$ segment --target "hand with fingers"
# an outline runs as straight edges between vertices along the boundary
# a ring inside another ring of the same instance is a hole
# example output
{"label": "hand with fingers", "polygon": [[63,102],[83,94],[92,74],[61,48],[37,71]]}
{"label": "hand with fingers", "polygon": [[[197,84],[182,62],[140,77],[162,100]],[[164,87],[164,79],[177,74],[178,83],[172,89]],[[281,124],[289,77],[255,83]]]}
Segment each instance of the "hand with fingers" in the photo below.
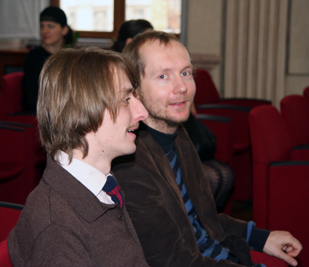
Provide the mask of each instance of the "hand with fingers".
{"label": "hand with fingers", "polygon": [[283,260],[292,266],[297,266],[298,262],[295,258],[301,251],[302,250],[302,246],[300,242],[288,232],[284,231],[272,231],[268,237],[268,238],[262,251],[269,255],[274,256]]}

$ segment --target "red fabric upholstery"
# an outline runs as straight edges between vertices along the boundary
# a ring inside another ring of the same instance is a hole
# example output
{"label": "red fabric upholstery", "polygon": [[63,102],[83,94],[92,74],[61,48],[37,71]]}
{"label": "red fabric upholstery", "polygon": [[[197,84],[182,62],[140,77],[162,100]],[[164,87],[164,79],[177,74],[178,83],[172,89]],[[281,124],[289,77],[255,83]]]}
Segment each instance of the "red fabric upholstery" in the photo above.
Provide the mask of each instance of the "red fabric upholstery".
{"label": "red fabric upholstery", "polygon": [[41,162],[35,158],[34,133],[34,128],[30,125],[25,125],[21,126],[17,125],[13,126],[0,123],[0,145],[1,149],[0,158],[0,201],[12,202],[13,203],[24,204],[28,195],[35,187],[37,185],[42,174],[45,162]]}
{"label": "red fabric upholstery", "polygon": [[24,127],[29,128],[30,124],[33,128],[33,138],[34,158],[35,156],[34,161],[36,166],[41,165],[45,166],[46,162],[46,155],[45,151],[41,145],[39,138],[39,134],[37,118],[35,115],[30,115],[14,113],[15,114],[9,114],[7,117],[7,121],[1,123],[3,123],[11,126]]}
{"label": "red fabric upholstery", "polygon": [[308,102],[309,100],[309,86],[307,87],[303,90],[303,95]]}
{"label": "red fabric upholstery", "polygon": [[208,71],[203,69],[196,69],[194,74],[194,78],[196,86],[196,93],[194,101],[195,106],[198,106],[204,104],[215,104],[219,102],[220,97],[216,87]]}
{"label": "red fabric upholstery", "polygon": [[2,240],[4,241],[0,242],[0,266],[3,267],[13,267],[12,263],[11,263],[8,251],[7,244],[7,240]]}
{"label": "red fabric upholstery", "polygon": [[227,105],[204,105],[197,107],[197,113],[200,114],[215,115],[232,118],[232,159],[230,165],[233,169],[235,173],[235,182],[234,189],[232,194],[232,198],[236,200],[247,201],[252,197],[252,166],[251,149],[249,133],[248,115],[251,109],[252,108],[246,107],[235,106]]}
{"label": "red fabric upholstery", "polygon": [[17,73],[12,73],[4,75],[2,79],[2,86],[3,94],[7,102],[7,106],[9,114],[10,113],[20,112],[22,111],[22,107],[21,102],[23,93],[22,92],[22,80],[24,73],[22,72],[15,72]]}
{"label": "red fabric upholstery", "polygon": [[[232,118],[218,116],[199,114],[197,114],[197,118],[208,127],[209,127],[216,137],[216,145],[215,158],[227,164],[231,165],[232,161],[233,149],[232,145],[233,143],[233,131]],[[226,204],[222,212],[231,216],[232,212],[232,199],[229,199]]]}
{"label": "red fabric upholstery", "polygon": [[268,104],[268,106],[272,102],[265,100],[242,98],[221,98],[209,72],[204,69],[195,69],[194,79],[196,84],[196,93],[194,101],[195,106],[199,114],[215,115],[229,117],[233,118],[233,141],[232,145],[233,151],[233,156],[230,165],[233,169],[235,173],[235,184],[232,199],[245,201],[250,199],[252,195],[252,162],[249,133],[248,116],[251,109],[256,106]]}
{"label": "red fabric upholstery", "polygon": [[196,85],[196,95],[194,101],[196,107],[200,105],[207,104],[214,104],[233,105],[247,107],[253,107],[266,104],[271,104],[272,101],[247,98],[221,98],[217,89],[213,81],[211,76],[206,69],[196,69],[194,74],[194,78]]}
{"label": "red fabric upholstery", "polygon": [[302,145],[309,145],[309,103],[303,96],[299,95],[288,95],[283,98],[280,103],[281,110],[281,114],[293,138],[293,146]]}
{"label": "red fabric upholstery", "polygon": [[23,206],[10,203],[2,202],[0,202],[0,219],[1,223],[0,234],[0,242],[6,239],[7,238],[9,233],[13,228],[16,224],[18,220],[22,210]]}
{"label": "red fabric upholstery", "polygon": [[285,267],[289,267],[289,265],[285,262],[283,260],[273,257],[270,256],[264,253],[262,253],[255,251],[251,251],[251,253],[252,261],[255,263],[262,263],[266,265],[267,266]]}
{"label": "red fabric upholstery", "polygon": [[232,159],[232,141],[233,137],[232,126],[232,119],[230,118],[217,116],[198,114],[197,117],[200,121],[204,123],[207,127],[209,127],[216,137],[216,145],[215,158],[227,164],[230,164]]}
{"label": "red fabric upholstery", "polygon": [[307,229],[309,222],[309,196],[308,192],[309,182],[309,161],[296,161],[300,155],[307,155],[307,157],[302,157],[309,159],[309,150],[303,149],[301,153],[294,153],[292,146],[292,139],[284,122],[279,112],[275,107],[269,105],[254,108],[250,113],[249,118],[251,137],[253,160],[253,219],[256,223],[258,227],[273,230],[286,230],[291,232],[303,245],[304,249],[298,257],[298,261],[304,264],[309,262],[309,233]]}
{"label": "red fabric upholstery", "polygon": [[230,165],[233,169],[235,173],[235,184],[232,196],[233,199],[245,201],[249,200],[252,196],[252,162],[250,141],[249,134],[248,114],[253,107],[272,103],[269,101],[265,100],[242,98],[221,98],[215,85],[208,71],[203,69],[195,69],[194,79],[196,84],[196,93],[194,103],[199,114],[215,115],[229,117],[233,118],[233,144],[232,142],[233,156]]}
{"label": "red fabric upholstery", "polygon": [[2,93],[0,93],[0,120],[6,120],[8,112],[7,108],[6,101]]}

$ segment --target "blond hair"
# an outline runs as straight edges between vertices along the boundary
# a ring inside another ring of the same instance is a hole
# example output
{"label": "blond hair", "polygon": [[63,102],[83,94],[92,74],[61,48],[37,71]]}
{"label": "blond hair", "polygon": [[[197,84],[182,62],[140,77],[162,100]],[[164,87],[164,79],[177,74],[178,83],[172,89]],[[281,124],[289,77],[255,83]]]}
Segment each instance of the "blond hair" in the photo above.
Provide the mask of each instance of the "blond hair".
{"label": "blond hair", "polygon": [[130,81],[135,90],[139,84],[139,79],[136,71],[131,62],[120,54],[115,52],[93,47],[78,49],[63,49],[51,56],[45,64],[41,72],[39,94],[37,108],[37,115],[39,127],[40,139],[42,144],[53,160],[57,161],[58,152],[61,150],[68,153],[70,162],[73,156],[73,149],[80,149],[83,153],[83,157],[88,156],[88,145],[85,135],[90,132],[96,132],[103,122],[103,113],[105,109],[109,110],[112,119],[115,121],[120,107],[120,94],[116,89],[116,84],[121,84],[121,77],[120,72],[124,73]]}

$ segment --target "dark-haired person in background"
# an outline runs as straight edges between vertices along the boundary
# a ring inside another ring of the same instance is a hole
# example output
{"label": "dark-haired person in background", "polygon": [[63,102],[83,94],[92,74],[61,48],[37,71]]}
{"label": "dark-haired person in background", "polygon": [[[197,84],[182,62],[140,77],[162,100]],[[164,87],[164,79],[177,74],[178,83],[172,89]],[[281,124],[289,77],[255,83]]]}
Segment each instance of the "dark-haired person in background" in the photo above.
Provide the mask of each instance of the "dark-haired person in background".
{"label": "dark-haired person in background", "polygon": [[147,30],[151,30],[154,28],[153,27],[149,21],[142,19],[138,19],[136,20],[131,20],[123,22],[120,28],[118,33],[118,37],[115,43],[113,44],[112,49],[113,50],[121,53],[125,46],[137,35]]}
{"label": "dark-haired person in background", "polygon": [[43,10],[40,15],[40,33],[42,45],[33,49],[27,54],[23,67],[24,75],[22,83],[23,95],[22,103],[24,111],[29,112],[36,113],[36,108],[38,96],[39,78],[42,68],[46,60],[53,54],[61,49],[65,45],[70,44],[73,40],[73,32],[67,24],[67,18],[63,10],[57,7],[51,6]]}

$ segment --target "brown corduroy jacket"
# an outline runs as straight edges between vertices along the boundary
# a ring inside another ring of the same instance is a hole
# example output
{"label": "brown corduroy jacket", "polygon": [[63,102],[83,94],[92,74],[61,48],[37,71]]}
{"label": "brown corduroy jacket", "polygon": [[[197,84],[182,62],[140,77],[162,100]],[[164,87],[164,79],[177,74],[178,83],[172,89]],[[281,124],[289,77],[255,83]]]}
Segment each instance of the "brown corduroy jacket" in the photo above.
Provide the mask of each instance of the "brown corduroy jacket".
{"label": "brown corduroy jacket", "polygon": [[147,266],[141,246],[135,231],[125,208],[121,209],[118,205],[109,205],[101,203],[89,190],[54,161],[48,158],[48,164],[41,181],[37,188],[29,195],[24,209],[17,224],[10,234],[8,240],[9,255],[14,266],[116,266]]}
{"label": "brown corduroy jacket", "polygon": [[[116,159],[112,168],[125,195],[127,209],[140,240],[148,265],[157,267],[168,266],[186,267],[195,266],[242,266],[225,260],[218,261],[202,256],[197,245],[193,228],[186,211],[180,191],[175,180],[174,174],[169,162],[162,149],[141,124],[136,142],[137,147],[136,154]],[[241,260],[243,265],[252,266],[249,248],[247,242],[241,236],[247,224],[223,214],[217,215],[216,209],[207,177],[194,147],[183,127],[180,127],[174,142],[185,185],[189,196],[196,211],[200,222],[207,231],[210,237],[220,242]]]}

